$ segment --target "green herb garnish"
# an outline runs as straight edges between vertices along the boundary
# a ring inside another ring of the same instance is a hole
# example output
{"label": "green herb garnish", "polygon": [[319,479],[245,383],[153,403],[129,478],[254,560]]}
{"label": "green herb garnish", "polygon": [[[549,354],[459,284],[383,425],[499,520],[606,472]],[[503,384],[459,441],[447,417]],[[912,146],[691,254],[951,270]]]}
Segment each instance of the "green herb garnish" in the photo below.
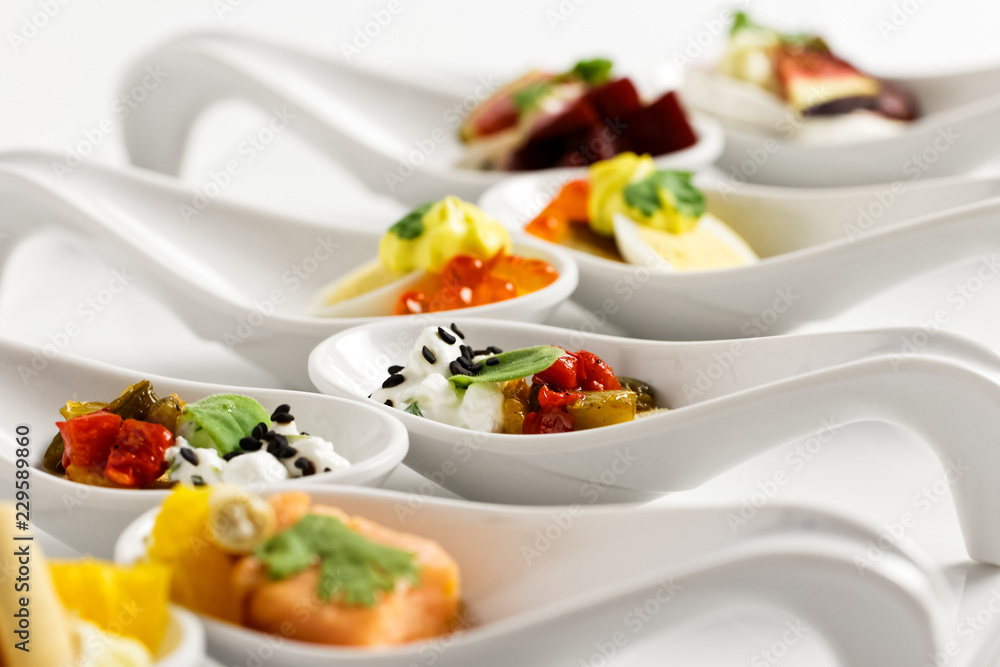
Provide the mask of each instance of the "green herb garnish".
{"label": "green herb garnish", "polygon": [[[625,203],[630,207],[637,209],[646,217],[650,217],[669,203],[682,215],[696,219],[701,217],[706,209],[704,194],[691,183],[692,172],[667,170],[657,170],[645,178],[625,187],[623,193]],[[673,202],[664,202],[661,196],[661,190],[670,193]]]}
{"label": "green herb garnish", "polygon": [[239,449],[239,441],[250,433],[257,424],[262,422],[269,427],[271,423],[269,413],[253,398],[235,394],[216,394],[186,405],[177,422],[177,435],[183,435],[193,447],[210,448],[216,449],[220,456]]}
{"label": "green herb garnish", "polygon": [[487,382],[504,382],[529,376],[547,369],[560,357],[566,352],[562,349],[554,346],[546,345],[508,351],[494,356],[499,361],[496,365],[486,366],[476,375],[454,375],[448,379],[457,389],[464,389],[474,383]]}
{"label": "green herb garnish", "polygon": [[516,108],[521,112],[523,112],[538,105],[539,101],[547,95],[554,88],[554,83],[550,81],[544,81],[530,84],[514,92],[512,96],[512,100]]}
{"label": "green herb garnish", "polygon": [[574,75],[585,83],[592,85],[600,85],[605,83],[609,80],[613,64],[611,60],[604,58],[594,58],[596,59],[581,60],[570,70],[570,74]]}
{"label": "green herb garnish", "polygon": [[388,592],[394,589],[397,581],[404,579],[415,585],[419,583],[419,568],[414,554],[398,549],[378,544],[350,529],[341,521],[333,517],[307,514],[291,528],[273,537],[255,551],[255,557],[262,562],[272,580],[287,579],[319,562],[321,568],[317,596],[322,601],[327,602],[337,593],[345,604],[369,607],[375,604],[377,591]]}
{"label": "green herb garnish", "polygon": [[416,401],[407,406],[404,410],[404,412],[420,417],[424,417]]}
{"label": "green herb garnish", "polygon": [[610,78],[613,62],[603,57],[579,61],[570,69],[547,80],[529,84],[519,90],[513,92],[512,97],[513,103],[520,113],[539,105],[540,100],[549,94],[556,85],[574,80],[578,80],[591,86],[604,85]]}
{"label": "green herb garnish", "polygon": [[427,211],[433,206],[435,202],[429,202],[414,209],[401,219],[395,223],[389,228],[389,232],[393,233],[401,239],[410,240],[417,238],[423,234],[424,228],[422,220]]}
{"label": "green herb garnish", "polygon": [[730,31],[730,36],[731,36],[744,29],[766,29],[752,21],[746,13],[742,11],[738,11],[734,16],[732,25]]}

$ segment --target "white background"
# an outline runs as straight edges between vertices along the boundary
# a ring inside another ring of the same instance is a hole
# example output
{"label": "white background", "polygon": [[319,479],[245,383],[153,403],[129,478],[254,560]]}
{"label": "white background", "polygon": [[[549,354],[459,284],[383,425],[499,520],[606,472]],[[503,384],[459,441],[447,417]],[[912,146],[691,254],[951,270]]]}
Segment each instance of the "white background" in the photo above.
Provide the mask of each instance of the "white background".
{"label": "white background", "polygon": [[[234,7],[220,0],[69,0],[4,0],[0,9],[0,150],[41,148],[61,153],[112,112],[123,67],[159,42],[193,29],[232,30],[289,42],[343,60],[343,48],[387,1],[244,0]],[[474,77],[488,73],[502,79],[538,63],[562,68],[581,56],[610,55],[622,70],[646,77],[662,72],[701,34],[718,32],[717,18],[731,3],[586,0],[510,0],[490,3],[455,0],[400,0],[402,9],[351,61],[363,67],[447,72]],[[870,71],[888,74],[939,72],[1000,63],[1000,3],[969,0],[841,0],[836,2],[760,1],[749,3],[754,18],[783,28],[820,30],[841,55]],[[843,428],[821,454],[779,490],[779,501],[807,500],[854,513],[877,523],[892,522],[911,506],[911,496],[942,475],[927,447],[885,427],[859,426]],[[217,344],[197,339],[167,311],[148,299],[139,283],[131,287],[67,346],[67,351],[142,370],[218,382],[265,386],[276,382]],[[111,269],[47,238],[15,254],[0,282],[0,334],[41,345],[71,317],[77,304],[107,283]],[[346,205],[392,210],[355,186],[342,167],[333,167],[291,136],[282,136],[264,158],[224,194],[313,217],[329,217]],[[738,622],[725,618],[661,643],[677,664],[750,664],[755,654],[781,634],[781,620]],[[966,611],[981,608],[997,575],[993,570],[967,564],[949,496],[943,498],[908,535],[945,566]],[[817,324],[812,330],[879,324],[915,324],[933,310],[920,302],[935,299],[970,273],[960,267],[879,297],[834,322]],[[740,467],[696,491],[667,499],[666,505],[704,499],[739,503],[785,466],[785,448]],[[197,179],[240,137],[240,122],[248,111],[230,107],[205,119],[197,131],[198,145],[187,165],[186,178]],[[995,346],[1000,340],[995,314],[1000,294],[990,285],[973,310],[955,317],[952,327]],[[822,641],[808,635],[781,663],[822,665]],[[120,132],[110,132],[91,159],[122,166],[126,162]],[[658,660],[633,654],[619,664],[661,664]],[[45,5],[53,15],[33,32],[25,23],[41,23]],[[971,659],[975,646],[963,646],[965,653],[953,665]],[[0,233],[9,224],[0,201]],[[403,489],[413,481],[400,475],[393,483]],[[712,53],[723,41],[703,39]],[[976,642],[996,635],[996,622]]]}

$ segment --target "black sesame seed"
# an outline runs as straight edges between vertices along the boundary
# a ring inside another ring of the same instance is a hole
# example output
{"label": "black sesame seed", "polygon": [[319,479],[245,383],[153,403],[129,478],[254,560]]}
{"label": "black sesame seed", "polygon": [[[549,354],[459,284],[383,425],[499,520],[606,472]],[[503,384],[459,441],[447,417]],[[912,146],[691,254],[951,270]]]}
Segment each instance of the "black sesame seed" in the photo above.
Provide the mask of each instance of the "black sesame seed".
{"label": "black sesame seed", "polygon": [[461,354],[462,356],[467,358],[471,360],[474,356],[474,353],[471,347],[464,344],[460,346]]}
{"label": "black sesame seed", "polygon": [[468,370],[474,375],[479,373],[483,368],[483,364],[480,362],[476,362],[468,366]]}
{"label": "black sesame seed", "polygon": [[251,435],[255,438],[260,439],[267,433],[268,429],[267,425],[260,421],[253,429]]}
{"label": "black sesame seed", "polygon": [[499,364],[499,359],[495,357],[488,357],[488,358],[484,360],[485,365],[489,366],[493,366]]}
{"label": "black sesame seed", "polygon": [[294,448],[289,446],[285,437],[277,434],[275,440],[269,443],[267,450],[273,457],[280,459],[285,459],[294,457],[298,452]]}
{"label": "black sesame seed", "polygon": [[274,422],[278,424],[288,424],[294,421],[294,416],[286,412],[275,412],[271,417]]}
{"label": "black sesame seed", "polygon": [[237,457],[246,453],[245,451],[236,450],[225,454],[222,458],[228,462]]}
{"label": "black sesame seed", "polygon": [[395,375],[400,373],[405,367],[401,365],[391,365],[387,370],[390,375]]}
{"label": "black sesame seed", "polygon": [[450,345],[454,344],[456,342],[456,338],[448,332],[442,328],[438,326],[438,334],[440,339],[447,344]]}
{"label": "black sesame seed", "polygon": [[471,375],[471,372],[463,366],[456,360],[449,364],[449,369],[453,375]]}
{"label": "black sesame seed", "polygon": [[394,407],[394,404],[392,400],[391,399],[387,399],[384,403],[386,405],[390,407]]}
{"label": "black sesame seed", "polygon": [[430,364],[436,364],[436,356],[426,345],[422,347],[422,355],[426,361]]}
{"label": "black sesame seed", "polygon": [[200,462],[198,457],[196,453],[191,449],[187,448],[181,448],[180,455],[193,466],[198,466]]}
{"label": "black sesame seed", "polygon": [[294,466],[302,471],[302,476],[310,476],[316,474],[316,470],[314,465],[311,461],[304,457],[300,457],[294,461]]}
{"label": "black sesame seed", "polygon": [[257,438],[253,437],[244,437],[239,442],[240,447],[245,451],[257,451],[261,449],[262,445],[261,441]]}
{"label": "black sesame seed", "polygon": [[324,469],[324,472],[331,472],[331,468],[328,467]]}
{"label": "black sesame seed", "polygon": [[496,346],[487,346],[487,351],[493,354],[500,354],[504,351],[502,349]]}
{"label": "black sesame seed", "polygon": [[465,336],[458,328],[454,323],[451,323],[450,327],[453,332],[460,338],[464,340]]}
{"label": "black sesame seed", "polygon": [[469,369],[473,362],[468,358],[464,356],[459,356],[455,361],[463,367]]}
{"label": "black sesame seed", "polygon": [[283,413],[290,413],[290,405],[286,404],[280,404],[274,411],[271,416],[272,421],[274,421],[276,415]]}
{"label": "black sesame seed", "polygon": [[398,374],[394,375],[390,375],[382,384],[382,388],[391,388],[402,384],[405,380],[404,376]]}
{"label": "black sesame seed", "polygon": [[309,433],[304,431],[300,431],[300,435],[304,436],[308,436],[310,435]]}

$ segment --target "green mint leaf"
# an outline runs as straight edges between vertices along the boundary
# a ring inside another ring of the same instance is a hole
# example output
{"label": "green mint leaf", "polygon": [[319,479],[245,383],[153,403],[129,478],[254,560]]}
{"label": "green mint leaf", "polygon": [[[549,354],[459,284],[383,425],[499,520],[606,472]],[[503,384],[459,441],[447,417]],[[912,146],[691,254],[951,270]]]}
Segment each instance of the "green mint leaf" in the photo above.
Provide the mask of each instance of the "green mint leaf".
{"label": "green mint leaf", "polygon": [[[623,193],[625,202],[628,206],[638,209],[645,217],[649,217],[669,203],[682,215],[694,218],[700,218],[706,210],[705,198],[702,192],[691,183],[692,172],[668,170],[657,170],[642,180],[625,187]],[[673,202],[663,202],[660,193],[661,189],[671,194]]]}
{"label": "green mint leaf", "polygon": [[404,410],[404,412],[415,415],[419,417],[423,417],[422,412],[416,402],[414,402],[407,406]]}
{"label": "green mint leaf", "polygon": [[512,100],[515,107],[522,113],[537,106],[542,98],[549,94],[553,87],[553,85],[549,80],[530,84],[516,91],[512,95]]}
{"label": "green mint leaf", "polygon": [[[239,440],[248,435],[259,422],[271,425],[269,413],[253,398],[235,394],[216,394],[186,405],[178,421],[178,434],[186,433],[188,429],[182,430],[186,422],[194,421],[196,425],[195,435],[187,440],[194,446],[210,446],[216,449],[220,456],[239,449]],[[197,435],[208,436],[208,440]],[[198,433],[199,428],[203,433]]]}
{"label": "green mint leaf", "polygon": [[587,84],[595,86],[605,84],[610,78],[611,72],[613,65],[611,60],[604,58],[594,58],[596,59],[581,60],[570,70],[570,74],[574,75]]}
{"label": "green mint leaf", "polygon": [[429,209],[433,206],[435,202],[429,202],[414,209],[405,216],[390,227],[388,231],[405,240],[411,240],[420,237],[424,230],[422,219]]}
{"label": "green mint leaf", "polygon": [[344,523],[333,517],[307,514],[293,527],[273,537],[256,551],[255,555],[267,569],[268,576],[273,580],[286,579],[318,563],[321,569],[316,597],[325,602],[336,596],[346,604],[369,607],[377,603],[376,593],[393,591],[398,580],[405,579],[414,584],[419,584],[419,568],[414,554],[375,543],[347,527]]}
{"label": "green mint leaf", "polygon": [[545,345],[508,351],[494,356],[499,360],[497,364],[490,366],[485,366],[481,372],[474,376],[462,375],[454,375],[448,379],[456,389],[465,389],[474,383],[489,382],[501,382],[523,378],[548,369],[555,361],[565,353],[563,349],[553,346]]}

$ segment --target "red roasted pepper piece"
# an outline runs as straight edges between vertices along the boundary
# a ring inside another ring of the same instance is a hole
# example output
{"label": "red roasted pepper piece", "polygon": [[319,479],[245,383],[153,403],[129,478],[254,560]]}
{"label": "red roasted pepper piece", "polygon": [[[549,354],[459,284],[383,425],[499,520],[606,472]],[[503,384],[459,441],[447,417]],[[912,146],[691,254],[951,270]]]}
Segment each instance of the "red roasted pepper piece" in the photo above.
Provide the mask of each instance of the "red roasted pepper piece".
{"label": "red roasted pepper piece", "polygon": [[547,369],[533,376],[534,383],[547,385],[552,388],[560,390],[569,391],[578,389],[577,377],[578,373],[576,356],[572,353],[566,352]]}
{"label": "red roasted pepper piece", "polygon": [[585,391],[594,391],[617,390],[621,388],[620,383],[615,376],[611,368],[602,360],[594,354],[584,349],[572,354],[577,358],[577,377],[578,387]]}
{"label": "red roasted pepper piece", "polygon": [[129,419],[123,422],[117,438],[108,458],[105,473],[106,477],[117,484],[128,487],[139,488],[145,487],[161,476],[167,468],[164,458],[165,452],[173,443],[175,436],[166,428],[158,424]]}
{"label": "red roasted pepper piece", "polygon": [[560,409],[572,404],[583,398],[584,394],[581,392],[568,391],[564,392],[554,391],[543,385],[540,390],[538,396],[539,405],[542,410],[549,408]]}
{"label": "red roasted pepper piece", "polygon": [[100,411],[79,416],[67,421],[55,423],[63,437],[64,447],[62,463],[67,470],[72,466],[80,470],[91,469],[103,469],[107,461],[122,423],[122,417],[105,411]]}
{"label": "red roasted pepper piece", "polygon": [[544,408],[539,411],[526,415],[524,420],[522,434],[542,434],[568,432],[573,430],[576,418],[561,409],[553,408]]}

